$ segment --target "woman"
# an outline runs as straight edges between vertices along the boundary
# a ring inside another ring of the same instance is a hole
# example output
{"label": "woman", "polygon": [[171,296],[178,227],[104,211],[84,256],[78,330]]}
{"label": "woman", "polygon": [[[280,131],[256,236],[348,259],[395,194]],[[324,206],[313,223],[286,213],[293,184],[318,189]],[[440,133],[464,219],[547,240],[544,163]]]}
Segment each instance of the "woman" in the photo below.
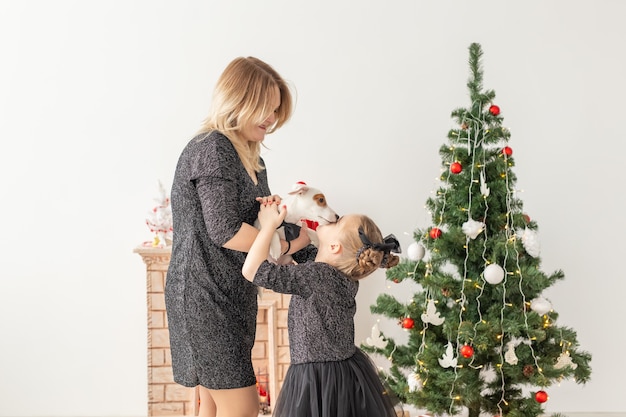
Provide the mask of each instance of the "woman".
{"label": "woman", "polygon": [[[165,296],[170,339],[174,380],[181,385],[200,388],[200,417],[257,417],[259,409],[256,380],[251,360],[251,351],[255,338],[257,307],[257,288],[242,277],[241,270],[247,252],[259,231],[252,226],[257,216],[259,205],[255,198],[270,195],[264,163],[260,155],[260,148],[266,134],[274,132],[288,121],[292,113],[292,97],[287,84],[275,70],[263,61],[253,57],[240,57],[232,61],[222,73],[215,88],[210,112],[199,133],[187,144],[179,158],[171,192],[171,203],[173,218],[173,247],[166,281]],[[281,242],[285,251],[292,253],[308,245],[309,240],[305,233],[289,244]],[[280,201],[279,196],[272,196],[273,201]]]}

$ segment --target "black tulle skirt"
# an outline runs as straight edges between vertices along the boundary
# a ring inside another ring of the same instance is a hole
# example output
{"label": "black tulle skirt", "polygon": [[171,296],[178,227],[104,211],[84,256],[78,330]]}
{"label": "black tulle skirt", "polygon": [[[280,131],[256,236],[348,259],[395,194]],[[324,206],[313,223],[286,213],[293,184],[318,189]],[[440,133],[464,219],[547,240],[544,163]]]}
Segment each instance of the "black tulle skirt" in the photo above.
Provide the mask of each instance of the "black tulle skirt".
{"label": "black tulle skirt", "polygon": [[274,417],[396,417],[392,400],[385,390],[378,375],[375,365],[367,355],[357,348],[355,354],[350,358],[342,361],[293,364],[288,368],[273,414]]}

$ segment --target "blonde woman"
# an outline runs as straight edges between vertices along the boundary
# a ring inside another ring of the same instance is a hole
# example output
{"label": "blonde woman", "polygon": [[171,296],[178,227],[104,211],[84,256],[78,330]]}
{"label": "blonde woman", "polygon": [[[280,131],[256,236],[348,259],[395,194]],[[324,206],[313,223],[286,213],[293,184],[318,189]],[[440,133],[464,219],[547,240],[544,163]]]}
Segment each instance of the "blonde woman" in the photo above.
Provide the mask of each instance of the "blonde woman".
{"label": "blonde woman", "polygon": [[[181,385],[200,388],[200,417],[257,417],[259,409],[255,375],[251,360],[251,351],[255,338],[257,307],[257,288],[243,277],[241,271],[245,256],[259,231],[252,226],[260,209],[256,197],[271,195],[260,150],[265,137],[285,124],[292,114],[293,100],[287,84],[271,66],[254,57],[241,57],[233,60],[222,73],[215,88],[210,112],[200,131],[184,148],[178,160],[171,191],[171,203],[173,218],[173,247],[166,281],[165,296],[170,339],[174,380]],[[284,249],[292,253],[308,245],[310,241],[305,233],[289,244],[282,242]],[[273,201],[280,201],[279,196],[272,196]]]}

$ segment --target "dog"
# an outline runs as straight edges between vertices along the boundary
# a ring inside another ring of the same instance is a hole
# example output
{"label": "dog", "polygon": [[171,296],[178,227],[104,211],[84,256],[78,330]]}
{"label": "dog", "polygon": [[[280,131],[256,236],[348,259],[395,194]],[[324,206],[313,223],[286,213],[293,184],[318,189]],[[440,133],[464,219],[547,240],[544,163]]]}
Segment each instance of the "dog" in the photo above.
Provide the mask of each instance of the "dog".
{"label": "dog", "polygon": [[[274,263],[285,264],[293,262],[291,255],[282,255],[280,240],[291,240],[297,236],[296,232],[290,233],[285,231],[294,225],[298,226],[301,221],[305,221],[307,226],[307,231],[312,244],[317,247],[319,243],[317,237],[316,230],[318,226],[336,222],[339,217],[335,211],[328,205],[324,193],[319,189],[308,186],[305,182],[300,181],[293,185],[292,190],[288,193],[289,197],[282,201],[279,210],[285,205],[287,209],[287,215],[284,221],[284,225],[278,228],[274,234],[270,247],[269,260]],[[259,227],[257,219],[254,226]]]}

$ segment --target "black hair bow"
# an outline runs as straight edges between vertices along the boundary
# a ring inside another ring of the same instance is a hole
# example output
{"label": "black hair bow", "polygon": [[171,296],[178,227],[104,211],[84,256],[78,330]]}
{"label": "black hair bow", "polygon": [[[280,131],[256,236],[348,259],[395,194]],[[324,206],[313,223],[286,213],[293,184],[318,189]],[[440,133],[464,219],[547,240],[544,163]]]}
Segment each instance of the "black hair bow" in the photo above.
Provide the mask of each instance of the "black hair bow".
{"label": "black hair bow", "polygon": [[390,252],[397,253],[401,253],[401,248],[399,242],[393,234],[391,234],[383,238],[383,243],[372,243],[369,239],[365,234],[362,228],[359,228],[359,236],[364,246],[373,248],[373,249],[382,251],[386,254],[389,254]]}

